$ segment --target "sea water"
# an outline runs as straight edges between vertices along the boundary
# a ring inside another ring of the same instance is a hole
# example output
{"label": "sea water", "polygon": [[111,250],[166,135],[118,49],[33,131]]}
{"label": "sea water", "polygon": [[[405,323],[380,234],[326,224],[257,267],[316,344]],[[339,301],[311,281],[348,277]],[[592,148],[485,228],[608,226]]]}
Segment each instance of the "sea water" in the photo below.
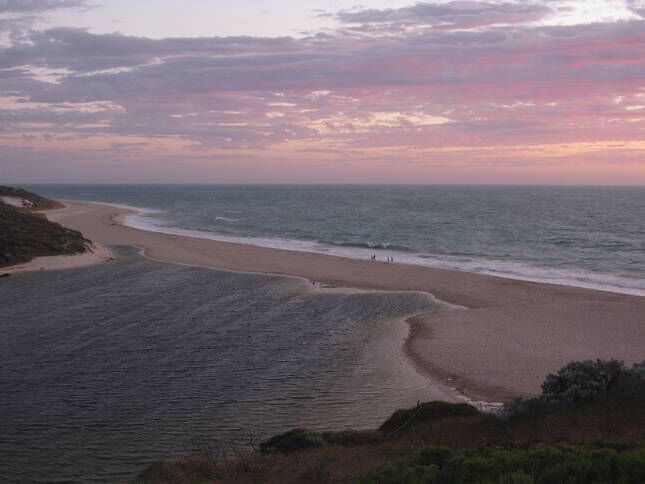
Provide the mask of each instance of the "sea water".
{"label": "sea water", "polygon": [[115,203],[140,208],[139,214],[126,218],[127,224],[144,229],[288,249],[326,253],[355,258],[368,258],[374,252],[380,260],[392,256],[398,262],[466,271],[534,281],[579,286],[645,296],[645,187],[413,186],[388,186],[134,185],[46,185],[28,187],[51,197]]}

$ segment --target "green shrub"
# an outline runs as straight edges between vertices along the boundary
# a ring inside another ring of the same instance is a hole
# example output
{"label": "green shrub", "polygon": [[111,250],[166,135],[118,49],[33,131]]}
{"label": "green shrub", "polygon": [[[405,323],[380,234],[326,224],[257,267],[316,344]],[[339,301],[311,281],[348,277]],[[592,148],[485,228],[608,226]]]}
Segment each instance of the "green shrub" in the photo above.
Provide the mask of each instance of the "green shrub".
{"label": "green shrub", "polygon": [[645,399],[645,362],[634,364],[631,368],[624,371],[611,389],[614,394],[622,399]]}
{"label": "green shrub", "polygon": [[645,482],[645,449],[636,450],[626,451],[618,454],[616,458],[617,470],[618,475],[624,482],[635,483],[641,483]]}
{"label": "green shrub", "polygon": [[443,482],[439,480],[439,469],[435,466],[423,466],[403,460],[386,463],[376,471],[360,481],[366,484],[398,484],[402,483],[411,484],[433,484]]}
{"label": "green shrub", "polygon": [[518,397],[505,404],[500,415],[504,420],[513,420],[521,417],[532,416],[540,416],[550,412],[548,411],[555,406],[541,398],[525,399],[521,397]]}
{"label": "green shrub", "polygon": [[25,212],[19,209],[0,203],[0,267],[27,262],[35,257],[59,255],[67,255],[85,252],[90,241],[84,238],[81,233],[64,227],[48,220],[44,217]]}
{"label": "green shrub", "polygon": [[443,484],[460,483],[502,483],[506,484],[551,483],[602,483],[606,482],[625,483],[645,482],[645,447],[635,445],[618,452],[611,444],[604,448],[602,443],[591,445],[552,446],[542,445],[527,449],[521,448],[488,448],[477,451],[465,451],[457,452],[450,449],[430,447],[423,450],[416,461],[401,460],[385,464],[366,478],[362,482],[379,483],[402,483],[435,482]]}
{"label": "green shrub", "polygon": [[530,399],[516,398],[507,403],[502,411],[501,416],[507,420],[511,420],[521,417],[543,415],[563,407],[577,407],[610,394],[619,399],[645,399],[645,362],[636,364],[627,370],[622,362],[615,360],[588,360],[579,362],[572,362],[562,368],[555,374],[548,375],[542,385],[542,393],[540,397]]}
{"label": "green shrub", "polygon": [[601,394],[606,392],[611,385],[616,382],[625,369],[624,364],[616,360],[605,361],[601,360],[592,361],[587,360],[580,362],[572,362],[559,370],[557,374],[549,374],[542,385],[542,396],[545,401],[561,405],[575,406],[592,400]]}
{"label": "green shrub", "polygon": [[381,426],[379,430],[383,432],[391,432],[423,422],[438,420],[443,418],[452,417],[474,416],[479,414],[478,409],[466,404],[456,404],[437,401],[424,403],[414,408],[398,410],[387,420]]}
{"label": "green shrub", "polygon": [[590,472],[594,480],[605,481],[613,479],[617,474],[617,452],[613,449],[603,448],[605,449],[592,450],[589,455],[591,467]]}
{"label": "green shrub", "polygon": [[439,468],[444,467],[448,462],[456,457],[456,452],[449,448],[443,447],[428,447],[423,450],[419,456],[418,463],[422,465],[435,465]]}
{"label": "green shrub", "polygon": [[268,440],[260,444],[260,452],[267,453],[274,451],[285,453],[289,453],[322,445],[324,441],[322,437],[319,433],[311,431],[307,429],[294,429],[285,433],[275,436]]}
{"label": "green shrub", "polygon": [[347,446],[380,443],[384,440],[384,435],[376,431],[366,431],[344,430],[345,431],[328,432],[324,432],[320,434],[325,444]]}
{"label": "green shrub", "polygon": [[523,471],[518,471],[514,472],[501,475],[497,481],[498,484],[534,484],[535,482],[531,475],[528,474]]}
{"label": "green shrub", "polygon": [[644,362],[634,364],[631,369],[627,370],[626,373],[631,377],[638,378],[642,380],[645,380],[645,361],[642,361]]}

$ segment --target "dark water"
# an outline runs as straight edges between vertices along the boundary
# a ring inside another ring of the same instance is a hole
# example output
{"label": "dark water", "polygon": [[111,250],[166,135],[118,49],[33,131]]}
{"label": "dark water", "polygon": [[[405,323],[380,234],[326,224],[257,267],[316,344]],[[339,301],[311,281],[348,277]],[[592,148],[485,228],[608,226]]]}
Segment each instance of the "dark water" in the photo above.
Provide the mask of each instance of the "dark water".
{"label": "dark water", "polygon": [[151,209],[128,219],[129,224],[147,229],[292,249],[330,253],[349,257],[366,258],[375,250],[381,259],[393,255],[398,262],[457,269],[506,277],[564,284],[645,295],[645,187],[541,187],[441,186],[295,186],[133,185],[74,186],[51,185],[32,187],[37,191],[54,197],[109,202]]}
{"label": "dark water", "polygon": [[403,359],[401,344],[408,332],[402,316],[437,307],[431,297],[417,293],[337,293],[315,290],[303,280],[234,273],[159,263],[142,258],[132,248],[119,248],[120,260],[94,268],[20,275],[0,281],[0,482],[27,480],[122,481],[131,477],[152,461],[216,447],[241,445],[252,434],[259,439],[298,426],[329,429],[377,427],[394,409],[437,396],[436,390]]}

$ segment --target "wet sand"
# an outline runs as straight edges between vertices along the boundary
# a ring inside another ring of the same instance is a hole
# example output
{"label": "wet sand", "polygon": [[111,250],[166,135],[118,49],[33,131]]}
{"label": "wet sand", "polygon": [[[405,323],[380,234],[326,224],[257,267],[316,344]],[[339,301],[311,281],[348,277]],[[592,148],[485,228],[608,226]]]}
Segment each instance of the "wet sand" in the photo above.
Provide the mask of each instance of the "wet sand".
{"label": "wet sand", "polygon": [[544,376],[572,360],[603,358],[618,358],[629,364],[645,359],[645,298],[641,297],[565,286],[529,282],[441,269],[349,259],[321,254],[282,250],[145,231],[124,226],[118,222],[127,209],[87,203],[66,202],[66,208],[46,212],[49,219],[82,232],[87,237],[101,244],[135,245],[141,248],[146,256],[157,260],[237,271],[279,274],[303,277],[326,285],[384,290],[411,290],[428,292],[440,299],[463,308],[446,308],[436,313],[419,315],[410,319],[411,335],[406,344],[406,352],[421,371],[441,380],[471,398],[490,401],[502,401],[517,395],[531,395],[539,393]]}

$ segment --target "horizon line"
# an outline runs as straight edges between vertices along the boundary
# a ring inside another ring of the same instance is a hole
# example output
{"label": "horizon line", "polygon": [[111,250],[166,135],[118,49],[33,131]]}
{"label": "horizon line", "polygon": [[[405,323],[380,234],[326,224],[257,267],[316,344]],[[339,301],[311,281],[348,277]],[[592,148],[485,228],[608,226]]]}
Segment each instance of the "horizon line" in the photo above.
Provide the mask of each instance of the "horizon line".
{"label": "horizon line", "polygon": [[112,186],[116,185],[135,186],[366,186],[400,186],[429,187],[433,186],[490,187],[582,187],[645,188],[645,184],[601,184],[549,183],[396,183],[368,182],[364,183],[358,182],[59,182],[0,182],[0,185],[10,186],[33,185],[63,185],[86,186]]}

